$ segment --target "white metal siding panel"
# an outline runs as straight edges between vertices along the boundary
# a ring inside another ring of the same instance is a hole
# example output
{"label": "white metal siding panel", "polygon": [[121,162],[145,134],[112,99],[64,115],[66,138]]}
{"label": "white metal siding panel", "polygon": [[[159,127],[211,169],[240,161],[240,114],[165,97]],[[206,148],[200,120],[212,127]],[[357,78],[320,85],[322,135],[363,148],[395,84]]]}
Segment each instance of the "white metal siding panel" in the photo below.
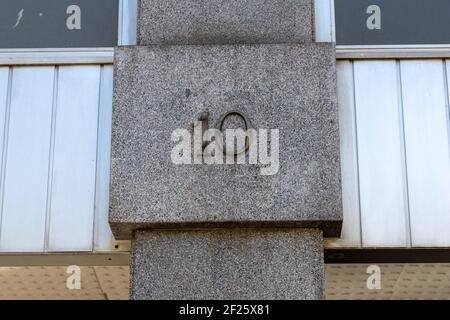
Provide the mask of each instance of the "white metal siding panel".
{"label": "white metal siding panel", "polygon": [[[0,251],[33,252],[56,251],[113,251],[114,240],[108,224],[109,171],[112,99],[112,65],[99,66],[103,63],[112,63],[112,48],[94,49],[71,49],[1,50],[0,59],[0,195],[4,195],[4,208],[2,213],[0,200]],[[137,0],[120,0],[119,40],[122,45],[133,45],[136,41]],[[31,75],[26,88],[17,86],[19,82],[10,83],[10,71],[18,69],[13,64],[23,64],[21,71]],[[13,113],[9,127],[10,93],[20,90],[24,93],[12,102]],[[42,78],[42,67],[31,67],[32,64],[49,66],[47,70],[54,70],[50,81]],[[13,146],[2,143],[10,137],[13,141]],[[32,101],[28,105],[24,102],[18,107],[21,98]],[[78,64],[78,66],[62,67],[57,64]],[[34,114],[36,110],[44,111],[38,115]],[[48,95],[49,103],[42,95]],[[79,64],[97,64],[89,66]]]}
{"label": "white metal siding panel", "polygon": [[358,152],[359,166],[362,238],[362,242],[364,247],[391,246],[397,246],[404,247],[409,245],[407,225],[407,208],[405,188],[402,134],[401,115],[399,103],[400,99],[398,69],[395,61],[356,61],[354,65]]}
{"label": "white metal siding panel", "polygon": [[94,208],[96,168],[97,136],[100,78],[100,66],[78,66],[76,67],[60,67],[59,71],[54,153],[51,194],[51,200],[48,248],[49,251],[91,251],[93,246]]}
{"label": "white metal siding panel", "polygon": [[[9,88],[10,76],[10,68],[6,67],[0,67],[0,240],[1,238],[2,214],[1,205],[2,201],[1,201],[4,188],[3,186],[4,176],[4,165],[3,167],[4,159],[4,138],[6,118],[7,114],[7,110],[9,110],[10,92]],[[0,247],[1,249],[1,242]]]}
{"label": "white metal siding panel", "polygon": [[[354,163],[359,161],[360,177],[362,241],[362,247],[450,247],[450,234],[448,230],[450,223],[450,173],[449,86],[448,75],[450,71],[448,62],[437,60],[372,61],[338,62],[338,79],[341,131],[344,216],[342,239],[328,242],[329,247],[355,247],[359,225],[348,204],[353,195],[349,194],[349,190],[358,190],[358,181],[351,182],[346,173]],[[357,154],[352,156],[352,149],[347,149],[355,140],[349,133],[351,124],[346,119],[345,110],[350,111],[354,102],[356,104]],[[349,72],[352,62],[354,66],[355,80]],[[350,98],[354,91],[356,102]]]}
{"label": "white metal siding panel", "polygon": [[2,223],[0,247],[2,251],[43,251],[44,243],[47,203],[47,190],[53,97],[54,77],[54,67],[45,67],[29,68],[17,67],[13,68],[9,120],[6,127],[7,137],[5,141],[5,172],[3,184]]}
{"label": "white metal siding panel", "polygon": [[99,114],[98,141],[97,167],[95,211],[94,251],[110,251],[114,244],[114,239],[108,223],[109,205],[109,194],[111,143],[112,107],[113,66],[106,66],[102,68]]}
{"label": "white metal siding panel", "polygon": [[126,45],[136,45],[137,21],[137,10],[138,0],[120,0],[120,6],[119,15],[120,13],[119,22],[119,45],[125,46]]}
{"label": "white metal siding panel", "polygon": [[315,10],[315,38],[316,42],[335,42],[334,12],[334,0],[314,0]]}
{"label": "white metal siding panel", "polygon": [[341,159],[342,187],[344,220],[341,239],[327,242],[328,247],[348,247],[357,248],[361,247],[361,240],[359,196],[357,146],[356,135],[355,100],[353,69],[353,64],[349,61],[339,61],[337,65],[339,114],[340,121]]}
{"label": "white metal siding panel", "polygon": [[[328,242],[328,246],[351,247],[403,247],[414,246],[450,246],[449,172],[450,168],[448,97],[450,66],[440,59],[432,61],[338,61],[338,79],[341,132],[344,221],[342,239]],[[49,140],[49,164],[45,172],[52,177],[46,188],[53,191],[44,195],[32,194],[34,201],[40,197],[53,205],[47,208],[47,234],[42,230],[43,216],[41,206],[34,207],[30,219],[24,216],[23,210],[12,209],[10,195],[20,192],[9,188],[10,182],[0,188],[7,206],[0,221],[0,250],[29,252],[46,250],[55,251],[112,250],[113,240],[107,221],[108,204],[111,110],[112,66],[98,67],[79,66],[62,72],[67,74],[59,79],[54,96],[58,98],[58,105],[53,116],[55,121],[48,128],[53,134]],[[8,86],[10,67],[0,67],[0,150],[5,151],[2,157],[1,181],[5,183],[10,175],[21,175],[17,167],[10,172],[10,159],[16,158],[25,166],[37,166],[36,161],[46,161],[17,156],[19,148],[3,148],[3,141],[27,133],[14,131],[17,124],[23,126],[28,117],[9,123],[9,94],[18,89]],[[316,42],[335,42],[333,0],[315,0],[316,24]],[[136,0],[121,1],[121,43],[125,45],[135,43],[134,19]],[[22,230],[6,227],[6,234],[1,235],[5,223],[26,221],[24,225],[27,229],[35,217],[40,217],[28,237],[17,237],[14,233]],[[39,63],[53,64],[67,62],[66,52],[61,60],[40,56]],[[44,173],[32,171],[31,179],[38,181],[37,176],[46,177]],[[98,61],[77,58],[78,63],[86,62],[103,63]],[[34,72],[37,67],[26,67],[27,72]],[[30,135],[26,137],[31,144],[36,137]],[[10,240],[8,244],[3,238],[8,232]],[[32,121],[30,129],[40,126]],[[44,109],[49,107],[33,101]],[[99,111],[98,125],[94,120],[97,115]],[[85,131],[79,131],[85,126],[90,127]],[[29,89],[35,91],[33,82]],[[435,56],[440,53],[433,48]],[[64,114],[58,114],[60,107]]]}
{"label": "white metal siding panel", "polygon": [[[6,67],[0,67],[0,181],[2,181],[3,165],[2,167],[3,159],[2,161],[3,155],[3,145],[5,129],[5,120],[6,116],[7,104],[9,104],[9,90],[10,72],[10,68]],[[0,212],[0,230],[1,228],[1,210]],[[0,183],[0,195],[1,193],[2,187]]]}
{"label": "white metal siding panel", "polygon": [[411,233],[413,246],[444,246],[450,244],[450,157],[448,127],[447,91],[444,71],[445,67],[442,60],[412,61],[401,61],[401,67],[406,149],[409,192]]}

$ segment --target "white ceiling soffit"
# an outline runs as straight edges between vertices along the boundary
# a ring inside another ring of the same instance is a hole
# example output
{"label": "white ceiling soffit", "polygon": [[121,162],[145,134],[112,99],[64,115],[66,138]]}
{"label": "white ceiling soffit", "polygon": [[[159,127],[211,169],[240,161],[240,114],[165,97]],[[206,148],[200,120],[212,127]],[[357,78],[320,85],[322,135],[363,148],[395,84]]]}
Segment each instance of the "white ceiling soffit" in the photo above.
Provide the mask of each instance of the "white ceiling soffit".
{"label": "white ceiling soffit", "polygon": [[[379,265],[381,272],[381,290],[368,290],[367,285],[367,280],[370,275],[366,273],[369,265],[355,264],[342,265],[335,264],[326,266],[326,297],[331,300],[376,299],[450,299],[450,264],[383,264]],[[81,267],[81,289],[68,290],[66,284],[67,278],[66,267],[0,267],[0,300],[46,299],[67,300],[77,299],[98,300],[128,300],[129,280],[129,267],[125,266],[115,267],[109,266],[101,267]]]}
{"label": "white ceiling soffit", "polygon": [[120,266],[122,267],[81,267],[81,289],[67,289],[66,282],[70,274],[66,273],[67,267],[0,267],[0,300],[124,300],[128,299],[129,277],[129,267]]}

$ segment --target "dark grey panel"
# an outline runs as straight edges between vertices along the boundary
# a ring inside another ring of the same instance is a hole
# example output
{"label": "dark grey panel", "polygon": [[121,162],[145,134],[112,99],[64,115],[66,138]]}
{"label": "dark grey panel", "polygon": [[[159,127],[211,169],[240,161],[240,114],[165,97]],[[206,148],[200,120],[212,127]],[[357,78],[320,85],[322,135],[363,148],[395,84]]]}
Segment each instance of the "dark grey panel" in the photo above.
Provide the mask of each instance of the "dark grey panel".
{"label": "dark grey panel", "polygon": [[[444,0],[335,0],[336,28],[336,41],[338,45],[395,45],[450,44],[450,1]],[[367,26],[367,19],[372,15],[367,12],[367,8],[372,5],[377,5],[381,11],[381,29],[376,29],[370,30]]]}
{"label": "dark grey panel", "polygon": [[[77,47],[111,47],[117,45],[118,23],[118,0],[0,0],[0,48],[54,48]],[[68,29],[67,20],[73,15],[67,12],[68,6],[77,5],[81,11],[80,17],[81,21],[80,29]]]}

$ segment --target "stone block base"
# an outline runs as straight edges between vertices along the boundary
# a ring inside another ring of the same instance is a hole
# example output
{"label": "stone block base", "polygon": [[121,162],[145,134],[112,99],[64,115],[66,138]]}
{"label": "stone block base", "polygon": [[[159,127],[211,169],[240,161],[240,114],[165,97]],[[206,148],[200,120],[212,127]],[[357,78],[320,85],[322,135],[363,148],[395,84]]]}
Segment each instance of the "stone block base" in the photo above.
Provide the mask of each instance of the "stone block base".
{"label": "stone block base", "polygon": [[131,299],[226,299],[324,299],[323,235],[319,229],[209,229],[207,230],[144,230],[135,232],[132,250],[131,275]]}

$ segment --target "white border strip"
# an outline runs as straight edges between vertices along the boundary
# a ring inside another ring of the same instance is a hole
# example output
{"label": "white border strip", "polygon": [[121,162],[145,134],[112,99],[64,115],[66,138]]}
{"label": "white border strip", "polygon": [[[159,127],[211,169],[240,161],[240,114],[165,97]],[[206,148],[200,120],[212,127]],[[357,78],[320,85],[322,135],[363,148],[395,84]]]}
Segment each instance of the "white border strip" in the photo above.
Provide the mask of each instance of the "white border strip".
{"label": "white border strip", "polygon": [[94,48],[60,49],[56,48],[54,49],[0,49],[0,65],[44,65],[67,64],[109,64],[113,63],[114,53],[114,48]]}
{"label": "white border strip", "polygon": [[387,46],[336,46],[336,59],[394,59],[396,58],[401,59],[437,58],[450,58],[450,45],[391,45]]}
{"label": "white border strip", "polygon": [[314,0],[314,4],[315,16],[314,14],[315,22],[315,42],[334,42],[334,0]]}
{"label": "white border strip", "polygon": [[[0,66],[17,65],[28,65],[83,64],[112,64],[114,59],[114,48],[56,49],[0,49]],[[393,59],[397,58],[402,59],[439,58],[450,58],[450,45],[435,45],[431,46],[336,46],[336,59]]]}
{"label": "white border strip", "polygon": [[136,44],[137,24],[137,7],[138,5],[137,0],[119,0],[119,29],[118,44],[121,46],[134,45]]}

